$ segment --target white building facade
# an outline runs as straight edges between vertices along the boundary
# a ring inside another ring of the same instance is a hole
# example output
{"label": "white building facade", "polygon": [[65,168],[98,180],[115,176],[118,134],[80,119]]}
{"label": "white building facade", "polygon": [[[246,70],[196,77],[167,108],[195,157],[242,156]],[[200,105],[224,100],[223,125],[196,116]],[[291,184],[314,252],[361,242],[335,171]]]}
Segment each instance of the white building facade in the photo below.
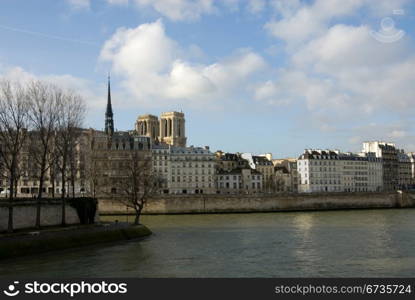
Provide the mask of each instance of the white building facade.
{"label": "white building facade", "polygon": [[209,151],[208,147],[203,148],[199,147],[176,147],[164,144],[153,145],[152,151],[153,167],[153,171],[163,180],[161,192],[167,194],[209,194],[216,193],[215,180],[215,155]]}
{"label": "white building facade", "polygon": [[337,150],[305,150],[303,154],[299,157],[297,164],[299,176],[299,184],[298,186],[299,192],[305,193],[318,192],[374,192],[382,190],[382,160],[373,156],[360,155],[349,153],[341,153]]}

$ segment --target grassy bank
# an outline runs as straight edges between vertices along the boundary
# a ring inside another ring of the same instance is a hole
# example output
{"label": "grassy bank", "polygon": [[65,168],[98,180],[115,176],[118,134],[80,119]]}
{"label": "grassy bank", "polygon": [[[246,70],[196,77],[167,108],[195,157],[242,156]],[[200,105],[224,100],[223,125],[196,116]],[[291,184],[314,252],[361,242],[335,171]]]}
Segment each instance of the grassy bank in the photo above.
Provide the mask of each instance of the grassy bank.
{"label": "grassy bank", "polygon": [[128,224],[102,224],[96,225],[77,226],[72,228],[65,228],[61,230],[44,230],[36,232],[29,232],[10,235],[4,235],[0,236],[0,259],[16,257],[25,255],[41,253],[50,251],[61,250],[78,247],[87,246],[103,243],[123,241],[147,236],[152,233],[146,226],[142,225],[135,226]]}

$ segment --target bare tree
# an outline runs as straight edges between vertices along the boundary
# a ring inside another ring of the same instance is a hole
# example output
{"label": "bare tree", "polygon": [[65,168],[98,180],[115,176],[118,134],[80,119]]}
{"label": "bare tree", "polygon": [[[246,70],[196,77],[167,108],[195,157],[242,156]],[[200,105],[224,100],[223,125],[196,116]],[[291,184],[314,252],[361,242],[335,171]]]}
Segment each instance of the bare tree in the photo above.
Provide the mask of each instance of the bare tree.
{"label": "bare tree", "polygon": [[66,192],[65,186],[67,178],[70,178],[72,186],[72,194],[75,198],[75,190],[74,192],[77,168],[76,170],[77,163],[76,154],[82,126],[85,114],[85,107],[82,98],[70,91],[64,91],[58,104],[59,106],[57,122],[57,131],[55,143],[58,154],[58,166],[61,176],[62,189],[61,193],[62,205],[62,225],[65,225],[66,212],[65,190]]}
{"label": "bare tree", "polygon": [[37,200],[36,227],[40,227],[40,211],[45,179],[50,166],[50,157],[56,131],[58,118],[59,104],[62,100],[62,91],[56,87],[39,81],[32,81],[28,87],[29,113],[29,117],[33,127],[33,130],[30,135],[31,139],[31,153],[33,158],[34,158],[39,180]]}
{"label": "bare tree", "polygon": [[9,185],[9,205],[8,228],[9,233],[13,231],[13,200],[16,195],[15,189],[17,185],[17,181],[20,176],[19,167],[19,161],[21,153],[27,137],[28,121],[28,104],[25,90],[17,84],[12,84],[8,81],[2,80],[0,84],[0,156],[2,167],[8,173]]}
{"label": "bare tree", "polygon": [[123,167],[124,172],[123,176],[119,177],[117,181],[121,196],[116,199],[128,207],[133,208],[135,212],[135,220],[134,224],[136,225],[140,224],[140,219],[141,213],[148,201],[152,197],[156,194],[160,188],[161,180],[153,173],[151,159],[146,153],[142,151],[132,150]]}

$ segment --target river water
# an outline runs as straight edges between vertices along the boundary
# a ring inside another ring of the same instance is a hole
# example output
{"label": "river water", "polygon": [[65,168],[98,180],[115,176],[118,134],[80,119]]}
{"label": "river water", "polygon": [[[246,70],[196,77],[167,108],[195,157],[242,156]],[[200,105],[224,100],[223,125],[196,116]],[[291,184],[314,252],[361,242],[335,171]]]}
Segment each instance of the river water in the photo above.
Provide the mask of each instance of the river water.
{"label": "river water", "polygon": [[[141,221],[155,232],[152,236],[143,240],[110,244],[51,253],[11,260],[0,261],[0,278],[31,277],[59,278],[72,277],[248,277],[415,277],[415,209],[386,209],[381,210],[328,211],[322,212],[228,214],[143,216]],[[127,221],[125,216],[118,217],[106,217],[107,220]],[[134,219],[130,215],[129,222]]]}

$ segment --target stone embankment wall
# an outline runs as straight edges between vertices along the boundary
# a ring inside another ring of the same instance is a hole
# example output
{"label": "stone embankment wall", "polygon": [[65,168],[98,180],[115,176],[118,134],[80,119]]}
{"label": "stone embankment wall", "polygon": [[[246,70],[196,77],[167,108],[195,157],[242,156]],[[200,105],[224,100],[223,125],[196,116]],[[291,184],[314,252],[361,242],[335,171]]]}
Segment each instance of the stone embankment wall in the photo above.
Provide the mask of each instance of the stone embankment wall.
{"label": "stone embankment wall", "polygon": [[[270,195],[175,195],[161,196],[155,199],[150,200],[142,213],[149,214],[174,214],[197,213],[225,213],[248,212],[267,212],[290,211],[319,210],[352,209],[383,208],[392,208],[415,207],[415,193],[406,193],[395,192],[391,193],[336,193],[314,194],[292,194]],[[113,198],[111,199],[99,199],[99,210],[100,214],[133,214],[134,211]]]}
{"label": "stone embankment wall", "polygon": [[[13,213],[13,217],[14,229],[32,228],[35,227],[36,221],[36,203],[31,199],[26,201],[19,201],[14,204]],[[41,226],[52,226],[61,224],[61,219],[62,207],[60,201],[42,201],[41,208]],[[0,232],[7,230],[8,222],[8,215],[9,211],[7,201],[0,201]],[[75,209],[68,204],[66,206],[66,224],[79,224],[80,222],[79,218]]]}

